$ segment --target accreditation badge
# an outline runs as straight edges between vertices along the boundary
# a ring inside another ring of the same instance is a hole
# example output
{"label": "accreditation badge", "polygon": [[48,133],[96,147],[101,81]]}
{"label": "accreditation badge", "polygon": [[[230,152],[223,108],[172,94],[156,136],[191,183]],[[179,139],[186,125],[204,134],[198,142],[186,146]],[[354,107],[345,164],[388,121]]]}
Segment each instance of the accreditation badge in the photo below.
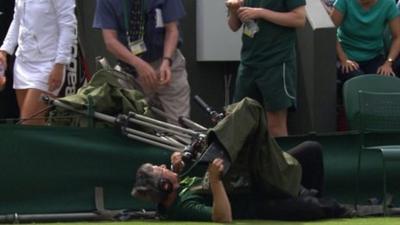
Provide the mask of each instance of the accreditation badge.
{"label": "accreditation badge", "polygon": [[137,55],[141,54],[147,51],[147,48],[144,41],[142,40],[138,40],[136,41],[127,43],[129,44],[130,51],[131,49],[132,54]]}

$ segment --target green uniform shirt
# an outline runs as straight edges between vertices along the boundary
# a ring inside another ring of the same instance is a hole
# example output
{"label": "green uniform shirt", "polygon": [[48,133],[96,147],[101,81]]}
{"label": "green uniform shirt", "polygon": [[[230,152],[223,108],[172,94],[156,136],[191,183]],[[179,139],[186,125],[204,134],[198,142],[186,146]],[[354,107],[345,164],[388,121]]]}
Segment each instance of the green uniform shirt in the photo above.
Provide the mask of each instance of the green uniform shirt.
{"label": "green uniform shirt", "polygon": [[365,61],[373,58],[380,54],[383,54],[384,48],[383,35],[384,37],[384,31],[389,21],[393,20],[399,13],[396,7],[394,0],[379,0],[368,10],[363,9],[358,0],[337,0],[334,5],[335,9],[343,15],[343,20],[337,31],[337,37],[344,51],[349,59],[357,61]]}
{"label": "green uniform shirt", "polygon": [[[259,30],[252,39],[243,33],[242,40],[243,44],[241,52],[241,60],[244,65],[253,66],[262,66],[266,67],[276,65],[294,58],[295,56],[294,46],[295,48],[296,33],[295,28],[284,27],[258,18],[257,23],[259,27]],[[300,6],[305,5],[305,0],[245,0],[245,6],[252,7],[260,7],[280,12],[288,12]]]}
{"label": "green uniform shirt", "polygon": [[180,182],[180,187],[178,191],[178,195],[176,200],[172,206],[166,209],[161,207],[160,206],[158,210],[161,216],[165,219],[171,220],[204,221],[211,221],[212,212],[211,201],[211,197],[208,192],[203,194],[201,193],[202,181],[204,179],[197,177],[188,177]]}
{"label": "green uniform shirt", "polygon": [[[188,177],[180,182],[180,187],[177,198],[173,205],[169,208],[165,208],[159,205],[158,211],[162,219],[173,220],[198,221],[212,221],[212,197],[209,185],[204,184],[204,178],[196,177]],[[232,216],[236,219],[247,219],[262,218],[270,214],[265,208],[272,204],[266,199],[260,198],[260,195],[250,192],[247,193],[229,194],[230,204],[231,202]]]}

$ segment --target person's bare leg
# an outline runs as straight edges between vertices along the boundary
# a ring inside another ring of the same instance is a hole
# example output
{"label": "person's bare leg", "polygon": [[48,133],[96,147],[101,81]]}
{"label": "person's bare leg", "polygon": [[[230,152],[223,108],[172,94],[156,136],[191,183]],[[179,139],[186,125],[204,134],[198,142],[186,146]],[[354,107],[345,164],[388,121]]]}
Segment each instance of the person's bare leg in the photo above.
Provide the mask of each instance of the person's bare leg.
{"label": "person's bare leg", "polygon": [[17,89],[15,90],[16,94],[17,102],[20,112],[21,110],[25,100],[26,94],[28,89]]}
{"label": "person's bare leg", "polygon": [[272,137],[277,137],[288,136],[287,125],[287,109],[284,109],[284,110],[272,112],[266,112],[266,120],[267,118],[268,128],[269,132]]}
{"label": "person's bare leg", "polygon": [[48,95],[48,93],[35,89],[28,89],[21,109],[20,112],[20,117],[22,120],[22,124],[27,125],[42,125],[46,124],[46,119],[45,117],[48,110],[42,111],[47,107],[46,103],[40,99],[43,94]]}

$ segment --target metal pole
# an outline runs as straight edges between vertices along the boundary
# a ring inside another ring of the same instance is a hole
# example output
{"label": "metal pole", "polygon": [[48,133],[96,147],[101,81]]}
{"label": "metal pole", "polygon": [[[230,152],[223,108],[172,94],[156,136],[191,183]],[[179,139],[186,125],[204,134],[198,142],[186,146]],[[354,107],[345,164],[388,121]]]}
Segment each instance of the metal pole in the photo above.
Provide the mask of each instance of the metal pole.
{"label": "metal pole", "polygon": [[200,130],[198,131],[206,132],[207,130],[208,129],[203,126],[185,117],[180,117],[180,119],[181,123],[182,123],[186,126],[191,128],[195,130]]}
{"label": "metal pole", "polygon": [[[207,128],[187,118],[182,116],[183,117],[179,117],[179,123],[182,125],[194,130],[203,131],[207,131]],[[151,111],[152,111],[160,116],[165,118],[171,121],[174,121],[174,118],[173,118],[169,115],[159,109],[155,107],[150,107]]]}
{"label": "metal pole", "polygon": [[112,220],[122,220],[120,221],[131,219],[150,219],[156,217],[156,211],[139,211],[107,210],[104,212],[88,212],[66,213],[37,214],[20,214],[16,213],[10,214],[0,215],[0,223],[15,224],[19,223],[46,222],[61,222],[84,221],[89,221]]}
{"label": "metal pole", "polygon": [[[156,136],[153,136],[144,132],[143,132],[129,128],[124,128],[128,133],[125,135],[128,137],[145,143],[154,145],[160,147],[165,148],[172,151],[183,151],[184,145],[180,145],[176,142],[167,141]],[[85,115],[87,115],[87,112],[83,110],[78,110],[58,100],[51,99],[47,95],[44,100],[56,106],[61,107],[68,110]],[[117,124],[117,118],[112,116],[107,115],[102,113],[94,112],[94,117],[113,124]],[[154,127],[153,125],[145,123],[146,122],[141,122],[141,125],[149,127]],[[145,139],[150,138],[154,140]],[[144,137],[137,136],[141,135]]]}
{"label": "metal pole", "polygon": [[[196,137],[200,135],[201,135],[201,133],[193,131],[194,130],[187,129],[174,125],[164,122],[147,117],[133,112],[129,112],[129,116],[137,118],[143,121],[144,121],[155,124],[159,126],[165,127],[171,129],[175,129],[173,130],[179,131],[184,133],[189,134]],[[171,130],[167,130],[170,132],[171,132]]]}
{"label": "metal pole", "polygon": [[[179,136],[189,139],[191,138],[191,136],[186,134],[180,133],[176,131],[168,129],[168,128],[160,126],[155,124],[151,124],[147,121],[137,119],[133,118],[129,118],[128,120],[133,123],[144,126],[147,126],[154,129],[168,133],[170,133]],[[141,117],[140,119],[142,119]]]}
{"label": "metal pole", "polygon": [[0,223],[8,223],[33,222],[56,221],[88,221],[101,220],[108,219],[103,216],[95,213],[87,212],[89,213],[66,213],[44,214],[24,214],[22,215],[17,213],[6,215],[0,215]]}
{"label": "metal pole", "polygon": [[170,140],[166,139],[164,139],[155,135],[148,134],[144,132],[137,130],[136,130],[129,128],[123,128],[123,130],[127,132],[129,134],[137,135],[146,138],[151,139],[154,141],[162,142],[162,143],[170,145],[174,145],[174,146],[182,149],[186,146],[176,141],[174,142]]}
{"label": "metal pole", "polygon": [[181,152],[184,150],[180,148],[175,148],[172,146],[167,145],[154,141],[140,137],[136,135],[134,135],[127,133],[126,136],[132,139],[140,141],[146,143],[156,146],[164,148],[168,150],[170,150],[174,152],[176,151]]}
{"label": "metal pole", "polygon": [[[47,96],[43,96],[46,97],[43,99],[53,105],[58,106],[65,109],[78,113],[85,115],[89,114],[84,110],[78,110],[69,105],[66,104],[58,100],[52,99]],[[115,117],[100,113],[96,112],[93,113],[94,117],[107,122],[111,123],[116,124],[117,122]]]}

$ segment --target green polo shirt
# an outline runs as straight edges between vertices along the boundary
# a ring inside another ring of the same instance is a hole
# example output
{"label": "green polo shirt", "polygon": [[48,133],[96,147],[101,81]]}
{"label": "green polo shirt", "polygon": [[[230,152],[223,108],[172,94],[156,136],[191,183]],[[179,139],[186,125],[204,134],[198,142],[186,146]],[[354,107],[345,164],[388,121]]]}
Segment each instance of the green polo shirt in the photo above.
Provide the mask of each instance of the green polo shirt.
{"label": "green polo shirt", "polygon": [[[295,28],[284,27],[264,20],[258,19],[256,21],[259,27],[259,30],[252,39],[243,33],[242,40],[243,44],[241,52],[241,62],[246,65],[251,66],[262,66],[267,67],[272,66],[294,59],[295,55],[295,50],[296,32]],[[245,6],[254,7],[260,7],[279,12],[288,12],[300,6],[305,5],[305,0],[245,0]]]}
{"label": "green polo shirt", "polygon": [[161,208],[160,206],[158,210],[163,219],[174,220],[199,221],[212,221],[212,201],[211,196],[209,192],[202,194],[200,190],[202,186],[202,178],[196,177],[188,177],[180,182],[180,186],[177,198],[172,206],[168,208]]}
{"label": "green polo shirt", "polygon": [[383,53],[384,49],[384,43],[383,41],[384,31],[389,21],[394,19],[400,14],[396,7],[394,0],[377,0],[377,2],[367,10],[362,8],[358,0],[337,0],[334,5],[335,9],[343,15],[343,20],[337,31],[337,38],[348,58],[357,61],[364,61],[372,59],[378,55]]}

